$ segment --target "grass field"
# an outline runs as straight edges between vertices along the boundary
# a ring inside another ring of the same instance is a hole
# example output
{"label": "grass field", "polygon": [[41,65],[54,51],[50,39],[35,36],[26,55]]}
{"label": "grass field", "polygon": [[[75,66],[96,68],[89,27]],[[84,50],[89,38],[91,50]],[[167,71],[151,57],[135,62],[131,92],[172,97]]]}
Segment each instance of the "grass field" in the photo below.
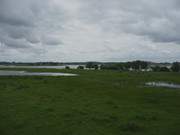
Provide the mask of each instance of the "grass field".
{"label": "grass field", "polygon": [[131,72],[103,71],[90,71],[43,69],[28,69],[31,71],[45,71],[78,73],[80,75],[76,77],[0,77],[0,135],[180,135],[180,89],[160,88],[146,87],[143,83],[150,81],[165,81],[169,82],[180,83],[180,73],[153,73]]}

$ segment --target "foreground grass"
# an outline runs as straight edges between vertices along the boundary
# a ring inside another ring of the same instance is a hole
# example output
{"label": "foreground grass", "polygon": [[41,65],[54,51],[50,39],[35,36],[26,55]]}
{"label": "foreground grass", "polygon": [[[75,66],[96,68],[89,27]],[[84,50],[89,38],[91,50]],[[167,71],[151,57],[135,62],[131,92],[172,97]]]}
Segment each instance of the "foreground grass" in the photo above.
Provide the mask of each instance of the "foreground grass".
{"label": "foreground grass", "polygon": [[51,71],[56,72],[61,71],[66,72],[77,73],[81,76],[75,77],[0,77],[0,135],[132,135],[180,135],[180,89],[160,88],[145,87],[143,84],[148,81],[163,81],[180,83],[180,74],[174,73],[137,73],[109,71],[90,71],[43,69],[27,69],[30,71]]}

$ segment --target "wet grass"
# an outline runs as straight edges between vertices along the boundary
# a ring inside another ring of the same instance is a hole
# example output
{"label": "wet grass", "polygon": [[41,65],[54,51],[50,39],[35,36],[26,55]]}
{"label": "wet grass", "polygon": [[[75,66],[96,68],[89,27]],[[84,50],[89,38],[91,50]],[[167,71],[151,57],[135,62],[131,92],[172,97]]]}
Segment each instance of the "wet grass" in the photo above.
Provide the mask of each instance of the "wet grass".
{"label": "wet grass", "polygon": [[67,72],[79,74],[81,76],[73,77],[32,77],[0,77],[0,134],[3,135],[60,135],[136,135],[180,135],[180,89],[160,88],[146,87],[143,83],[151,81],[165,81],[177,83],[180,83],[180,74],[174,73],[146,73],[136,72],[132,73],[128,72],[106,71],[61,70],[52,69],[27,69],[30,71],[37,71]]}

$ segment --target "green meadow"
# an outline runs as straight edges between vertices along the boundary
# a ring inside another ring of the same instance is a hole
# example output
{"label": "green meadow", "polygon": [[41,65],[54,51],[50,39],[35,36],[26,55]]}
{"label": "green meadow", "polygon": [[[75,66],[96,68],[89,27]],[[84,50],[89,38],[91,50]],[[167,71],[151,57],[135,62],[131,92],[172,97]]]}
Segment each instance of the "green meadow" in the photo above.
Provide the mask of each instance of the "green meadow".
{"label": "green meadow", "polygon": [[180,89],[176,89],[156,87],[148,87],[144,85],[146,82],[153,81],[160,81],[180,83],[180,73],[173,73],[135,72],[101,71],[71,70],[39,69],[27,69],[30,71],[46,71],[75,73],[79,75],[74,77],[46,77],[36,76],[18,77],[12,76],[0,77],[0,135],[180,135]]}

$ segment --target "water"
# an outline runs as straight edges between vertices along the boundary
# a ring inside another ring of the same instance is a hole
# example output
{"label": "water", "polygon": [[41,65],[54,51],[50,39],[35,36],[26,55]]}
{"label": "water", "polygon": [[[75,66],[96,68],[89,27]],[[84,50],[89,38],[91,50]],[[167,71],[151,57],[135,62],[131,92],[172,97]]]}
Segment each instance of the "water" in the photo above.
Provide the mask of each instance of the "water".
{"label": "water", "polygon": [[169,83],[165,82],[147,82],[146,85],[148,86],[157,87],[161,87],[172,88],[176,89],[180,88],[180,84]]}
{"label": "water", "polygon": [[0,70],[0,76],[77,76],[77,74],[65,73],[61,73],[47,72],[33,72],[19,71],[10,71]]}

